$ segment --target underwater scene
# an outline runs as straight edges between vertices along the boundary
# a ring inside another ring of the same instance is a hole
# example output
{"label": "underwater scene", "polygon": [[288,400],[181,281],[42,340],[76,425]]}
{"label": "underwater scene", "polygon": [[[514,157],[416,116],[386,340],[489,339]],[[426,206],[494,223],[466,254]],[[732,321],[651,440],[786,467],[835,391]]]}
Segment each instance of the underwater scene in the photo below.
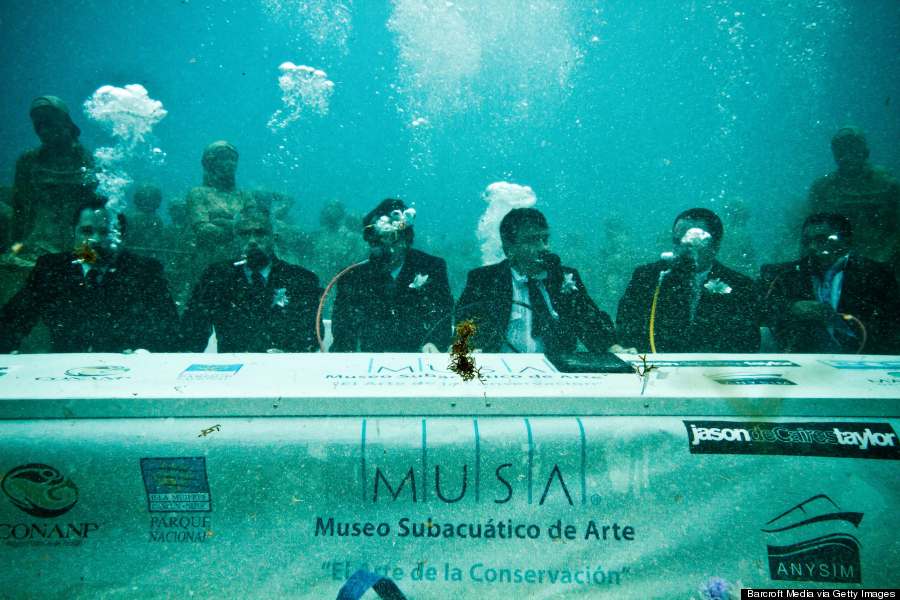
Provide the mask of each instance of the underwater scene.
{"label": "underwater scene", "polygon": [[[224,351],[418,351],[421,347],[450,348],[456,323],[471,320],[482,329],[472,347],[517,352],[596,347],[644,351],[897,353],[900,147],[900,4],[893,0],[687,0],[656,2],[533,0],[168,0],[140,1],[60,0],[51,4],[3,2],[0,13],[3,37],[0,168],[0,300],[5,303],[0,351],[202,350],[213,328]],[[514,274],[512,308],[492,306],[486,298],[507,293]],[[510,221],[505,237],[500,224],[512,209],[528,209]],[[239,296],[228,314],[226,289]],[[475,268],[508,264],[503,274]],[[527,280],[541,292],[529,303]]]}

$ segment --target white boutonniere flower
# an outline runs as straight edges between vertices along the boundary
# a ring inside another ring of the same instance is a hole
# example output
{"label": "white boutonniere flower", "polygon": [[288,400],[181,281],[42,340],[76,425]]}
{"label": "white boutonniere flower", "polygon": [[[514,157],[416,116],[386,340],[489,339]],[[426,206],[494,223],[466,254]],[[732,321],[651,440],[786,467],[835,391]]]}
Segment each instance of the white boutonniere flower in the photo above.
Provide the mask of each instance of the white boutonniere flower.
{"label": "white boutonniere flower", "polygon": [[287,294],[286,288],[277,288],[274,293],[272,305],[277,306],[282,308],[286,307],[289,303],[289,298]]}
{"label": "white boutonniere flower", "polygon": [[568,294],[577,291],[578,289],[576,282],[574,280],[574,273],[565,273],[561,288],[561,293]]}
{"label": "white boutonniere flower", "polygon": [[427,282],[430,275],[418,273],[415,276],[414,280],[410,283],[408,287],[416,290],[421,289]]}
{"label": "white boutonniere flower", "polygon": [[732,288],[728,284],[724,282],[719,278],[718,278],[708,280],[704,285],[704,288],[709,292],[715,294],[728,294],[732,292]]}

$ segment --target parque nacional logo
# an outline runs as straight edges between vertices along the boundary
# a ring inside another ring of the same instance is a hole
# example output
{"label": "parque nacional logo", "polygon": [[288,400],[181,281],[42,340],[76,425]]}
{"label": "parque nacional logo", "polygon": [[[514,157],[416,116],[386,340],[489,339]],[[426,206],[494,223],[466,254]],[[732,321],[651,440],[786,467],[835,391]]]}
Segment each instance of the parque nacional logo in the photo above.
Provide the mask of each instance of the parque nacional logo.
{"label": "parque nacional logo", "polygon": [[47,518],[57,517],[69,511],[78,502],[78,488],[70,479],[64,476],[54,467],[40,463],[31,463],[14,468],[4,476],[0,487],[11,503],[28,514],[36,517]]}
{"label": "parque nacional logo", "polygon": [[770,520],[762,530],[774,542],[767,545],[771,580],[855,583],[861,583],[860,540],[854,535],[863,518],[863,513],[843,510],[827,495],[817,494],[792,507]]}

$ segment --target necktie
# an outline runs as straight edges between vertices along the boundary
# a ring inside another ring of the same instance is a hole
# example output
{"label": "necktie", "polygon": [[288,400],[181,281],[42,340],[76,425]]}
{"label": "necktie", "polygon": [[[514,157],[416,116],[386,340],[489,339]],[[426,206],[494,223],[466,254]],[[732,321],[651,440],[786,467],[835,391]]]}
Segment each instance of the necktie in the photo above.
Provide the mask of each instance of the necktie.
{"label": "necktie", "polygon": [[259,292],[265,289],[266,282],[264,278],[261,273],[256,271],[251,271],[251,286],[255,292]]}
{"label": "necktie", "polygon": [[256,271],[251,271],[251,278],[249,296],[253,312],[264,311],[267,307],[266,283],[262,274]]}
{"label": "necktie", "polygon": [[543,294],[538,284],[540,280],[529,278],[527,284],[529,295],[529,301],[532,311],[532,338],[540,338],[544,341],[545,345],[549,342],[552,331],[553,320]]}
{"label": "necktie", "polygon": [[94,289],[98,287],[99,283],[99,279],[100,273],[99,269],[92,268],[87,271],[85,277],[85,281],[88,288]]}

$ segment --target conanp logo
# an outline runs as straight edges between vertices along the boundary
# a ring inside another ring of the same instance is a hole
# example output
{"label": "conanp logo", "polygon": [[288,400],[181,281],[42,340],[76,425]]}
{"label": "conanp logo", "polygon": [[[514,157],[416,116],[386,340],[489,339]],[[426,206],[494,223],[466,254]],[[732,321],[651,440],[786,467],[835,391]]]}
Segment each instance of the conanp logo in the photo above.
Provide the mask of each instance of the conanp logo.
{"label": "conanp logo", "polygon": [[0,487],[9,500],[20,509],[32,516],[46,518],[56,517],[68,512],[78,501],[78,489],[72,481],[64,476],[54,467],[39,462],[15,467],[4,476]]}
{"label": "conanp logo", "polygon": [[863,513],[842,510],[828,495],[820,494],[807,499],[770,520],[763,529],[777,544],[768,543],[768,556],[770,575],[773,580],[854,583],[861,583],[860,546],[858,538],[847,531],[856,531],[863,518]]}
{"label": "conanp logo", "polygon": [[127,373],[131,370],[127,367],[119,365],[97,365],[95,366],[88,366],[71,368],[66,370],[62,376],[40,376],[35,378],[36,381],[48,381],[59,382],[66,381],[73,382],[96,381],[119,381],[131,378]]}
{"label": "conanp logo", "polygon": [[65,375],[75,377],[104,377],[121,375],[129,371],[129,368],[123,366],[111,365],[104,366],[93,366],[79,367],[66,370]]}

